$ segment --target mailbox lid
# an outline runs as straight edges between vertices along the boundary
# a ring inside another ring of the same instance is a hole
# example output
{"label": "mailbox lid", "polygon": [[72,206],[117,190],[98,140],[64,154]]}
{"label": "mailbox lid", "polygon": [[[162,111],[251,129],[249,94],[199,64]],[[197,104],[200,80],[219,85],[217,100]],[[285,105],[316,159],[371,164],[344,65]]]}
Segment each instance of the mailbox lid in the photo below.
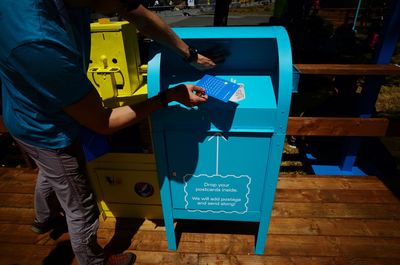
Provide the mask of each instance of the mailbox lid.
{"label": "mailbox lid", "polygon": [[149,62],[149,73],[148,80],[150,97],[179,84],[185,83],[194,84],[206,74],[217,76],[230,81],[234,80],[238,83],[243,83],[245,87],[245,99],[237,104],[232,103],[226,104],[211,99],[205,104],[198,107],[198,113],[191,111],[191,115],[184,111],[185,107],[173,102],[167,111],[162,110],[163,114],[153,114],[153,130],[160,130],[166,127],[200,126],[206,128],[208,120],[210,130],[220,129],[221,131],[238,130],[275,130],[277,126],[277,115],[279,107],[277,103],[280,99],[280,93],[282,81],[281,77],[291,74],[292,65],[282,65],[289,61],[279,57],[283,54],[291,55],[290,51],[284,52],[291,45],[280,45],[288,39],[285,30],[280,27],[231,27],[227,28],[195,27],[192,28],[174,28],[175,32],[190,45],[195,46],[201,52],[208,50],[214,51],[221,50],[226,54],[225,61],[217,64],[215,68],[204,72],[198,71],[171,50],[163,49]]}
{"label": "mailbox lid", "polygon": [[[280,63],[278,53],[278,48],[279,44],[286,33],[282,27],[259,27],[261,26],[253,27],[246,26],[244,27],[203,27],[175,28],[173,29],[188,45],[196,47],[201,54],[216,54],[224,56],[224,60],[216,65],[212,72],[245,73],[253,73],[258,72],[263,75],[268,73],[277,69]],[[169,70],[175,69],[179,71],[183,70],[187,73],[187,64],[176,54],[169,50],[162,50],[162,54],[168,54],[168,57],[163,58],[162,66],[168,66]],[[164,68],[162,71],[168,70]]]}
{"label": "mailbox lid", "polygon": [[173,28],[174,32],[182,39],[221,39],[225,38],[240,39],[261,39],[276,38],[283,34],[281,26],[234,26],[230,27],[179,27]]}
{"label": "mailbox lid", "polygon": [[[272,82],[270,75],[264,74],[266,75],[216,75],[216,77],[229,81],[233,81],[238,84],[242,86],[244,91],[244,99],[237,102],[229,101],[233,103],[232,105],[236,105],[237,109],[276,109],[276,100]],[[182,84],[191,84],[195,85],[199,80],[188,80],[183,82],[175,83],[173,81],[173,77],[171,77],[171,82],[168,87],[169,88]],[[224,102],[217,100],[216,101],[212,100],[213,104],[204,104],[206,108],[224,108]],[[174,102],[170,104],[170,106],[179,105],[183,106],[178,103]]]}
{"label": "mailbox lid", "polygon": [[[239,75],[219,75],[218,77],[228,80],[233,80],[244,85],[244,99],[238,102],[224,102],[210,97],[207,102],[193,109],[187,107],[176,102],[169,103],[169,109],[164,109],[152,116],[158,121],[153,123],[153,130],[181,128],[197,128],[204,131],[233,131],[237,130],[250,132],[260,130],[264,131],[266,130],[273,131],[275,116],[277,106],[272,82],[270,76],[264,75],[255,76]],[[183,83],[189,83],[194,84],[198,81],[189,80]],[[169,88],[173,87],[181,83],[170,83]]]}

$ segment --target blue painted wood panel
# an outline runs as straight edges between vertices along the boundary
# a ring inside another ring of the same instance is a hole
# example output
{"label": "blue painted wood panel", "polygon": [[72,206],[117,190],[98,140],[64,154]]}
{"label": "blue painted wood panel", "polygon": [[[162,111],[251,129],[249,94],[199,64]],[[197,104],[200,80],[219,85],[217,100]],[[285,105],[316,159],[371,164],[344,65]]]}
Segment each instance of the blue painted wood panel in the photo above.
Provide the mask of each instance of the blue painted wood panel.
{"label": "blue painted wood panel", "polygon": [[270,134],[230,133],[203,134],[194,132],[168,131],[166,135],[166,140],[171,190],[173,195],[172,200],[174,209],[198,210],[198,211],[211,214],[220,212],[245,214],[250,211],[260,211],[260,204],[267,165],[270,140]]}

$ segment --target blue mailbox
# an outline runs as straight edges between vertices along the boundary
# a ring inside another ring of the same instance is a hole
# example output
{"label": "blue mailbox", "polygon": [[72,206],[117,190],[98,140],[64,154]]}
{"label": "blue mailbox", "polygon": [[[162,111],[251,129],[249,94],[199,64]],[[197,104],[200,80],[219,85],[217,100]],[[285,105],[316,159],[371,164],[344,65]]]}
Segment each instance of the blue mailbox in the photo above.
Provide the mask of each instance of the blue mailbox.
{"label": "blue mailbox", "polygon": [[[287,125],[292,89],[292,63],[290,43],[286,31],[281,27],[196,27],[194,28],[176,28],[175,31],[185,42],[201,51],[211,50],[223,52],[227,55],[225,61],[206,73],[241,84],[244,89],[242,101],[227,103],[211,98],[206,103],[194,108],[188,108],[178,103],[170,103],[169,107],[153,113],[151,119],[153,141],[161,190],[161,199],[169,249],[176,250],[176,241],[173,223],[175,219],[195,219],[245,221],[260,222],[256,243],[255,254],[263,254],[270,219],[279,171]],[[205,73],[195,69],[169,50],[160,50],[149,63],[148,82],[149,96],[153,96],[164,90],[182,83],[196,83]]]}

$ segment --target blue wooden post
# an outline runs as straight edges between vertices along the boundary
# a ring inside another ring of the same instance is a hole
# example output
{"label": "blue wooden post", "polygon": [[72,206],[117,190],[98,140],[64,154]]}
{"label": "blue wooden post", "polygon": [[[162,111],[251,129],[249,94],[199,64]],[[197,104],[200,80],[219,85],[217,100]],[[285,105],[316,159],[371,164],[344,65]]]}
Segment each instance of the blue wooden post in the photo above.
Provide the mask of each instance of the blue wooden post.
{"label": "blue wooden post", "polygon": [[[388,11],[385,17],[384,29],[381,35],[381,41],[375,60],[375,64],[386,64],[390,63],[400,36],[400,1],[393,0],[388,8]],[[368,118],[372,115],[377,98],[379,94],[383,77],[379,76],[368,76],[361,94],[361,97],[357,115],[362,118]],[[345,154],[340,167],[344,175],[347,172],[352,172],[357,155],[361,142],[361,138],[348,138],[345,143]]]}
{"label": "blue wooden post", "polygon": [[[160,150],[157,152],[155,152],[155,157],[157,161],[157,170],[159,178],[160,188],[160,195],[163,199],[162,204],[162,208],[167,237],[168,247],[169,250],[176,250],[177,246],[174,228],[174,219],[172,211],[172,203],[170,195],[171,191],[170,183],[168,181],[169,172],[166,159],[165,161],[166,151],[162,140],[164,136],[160,132],[159,123],[152,123],[153,137],[153,144]],[[157,53],[150,62],[149,60],[148,66],[151,71],[148,77],[148,87],[159,87],[161,58],[161,54]],[[153,114],[153,118],[160,114],[157,112]],[[154,95],[150,93],[150,97]]]}

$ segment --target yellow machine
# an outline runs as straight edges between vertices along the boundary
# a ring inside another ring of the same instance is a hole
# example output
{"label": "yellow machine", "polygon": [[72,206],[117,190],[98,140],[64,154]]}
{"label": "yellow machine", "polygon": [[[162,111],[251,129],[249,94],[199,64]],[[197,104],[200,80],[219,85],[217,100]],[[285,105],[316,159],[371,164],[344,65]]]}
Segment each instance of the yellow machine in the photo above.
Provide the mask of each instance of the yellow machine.
{"label": "yellow machine", "polygon": [[[126,217],[149,218],[162,218],[162,213],[157,175],[154,155],[147,149],[152,149],[148,121],[146,120],[140,130],[141,137],[147,147],[145,151],[138,153],[120,153],[110,152],[87,163],[87,168],[91,183],[97,198],[100,211],[103,217]],[[88,76],[102,98],[104,106],[112,108],[128,104],[138,103],[147,99],[147,85],[145,81],[144,66],[140,66],[140,59],[136,29],[133,25],[126,22],[111,22],[107,20],[91,24],[92,45],[91,52],[91,62],[88,72]],[[126,137],[136,137],[130,135]]]}
{"label": "yellow machine", "polygon": [[90,61],[90,65],[88,71],[88,77],[101,96],[105,106],[111,108],[128,104],[133,104],[145,100],[147,96],[147,85],[144,81],[140,59],[136,28],[133,24],[125,21],[111,22],[107,19],[103,19],[91,24],[91,39],[92,43]]}
{"label": "yellow machine", "polygon": [[161,203],[154,154],[113,153],[109,153],[88,163],[88,171],[92,185],[98,201],[98,205],[103,218],[110,217],[129,217],[155,219],[162,219]]}

